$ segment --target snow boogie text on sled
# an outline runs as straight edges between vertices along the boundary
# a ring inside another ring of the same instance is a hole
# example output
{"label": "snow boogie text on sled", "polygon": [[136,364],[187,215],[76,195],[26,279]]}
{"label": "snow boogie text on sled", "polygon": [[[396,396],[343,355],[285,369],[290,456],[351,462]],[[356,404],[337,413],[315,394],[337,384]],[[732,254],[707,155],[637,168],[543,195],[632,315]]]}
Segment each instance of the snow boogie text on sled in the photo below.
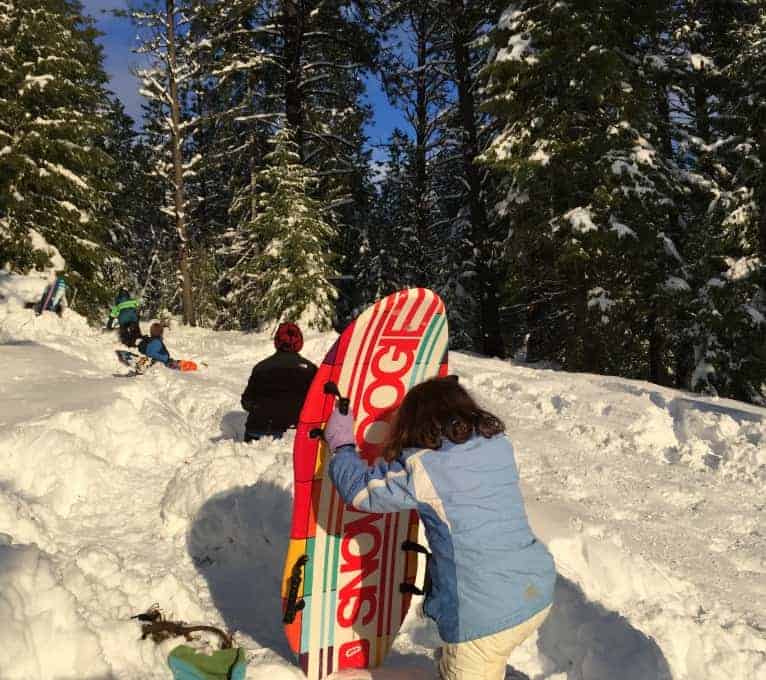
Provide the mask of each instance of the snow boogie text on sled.
{"label": "snow boogie text on sled", "polygon": [[401,290],[373,305],[348,326],[324,359],[309,390],[297,426],[294,448],[294,501],[291,533],[282,582],[283,621],[289,644],[309,680],[319,680],[338,670],[376,667],[383,662],[409,608],[412,595],[423,593],[415,584],[418,552],[427,552],[417,543],[419,519],[414,511],[385,514],[366,514],[344,504],[329,478],[327,464],[331,456],[320,434],[334,407],[336,397],[342,394],[355,416],[355,440],[362,457],[370,463],[378,456],[388,427],[387,420],[412,386],[432,377],[447,375],[448,332],[445,307],[441,299],[429,289]]}

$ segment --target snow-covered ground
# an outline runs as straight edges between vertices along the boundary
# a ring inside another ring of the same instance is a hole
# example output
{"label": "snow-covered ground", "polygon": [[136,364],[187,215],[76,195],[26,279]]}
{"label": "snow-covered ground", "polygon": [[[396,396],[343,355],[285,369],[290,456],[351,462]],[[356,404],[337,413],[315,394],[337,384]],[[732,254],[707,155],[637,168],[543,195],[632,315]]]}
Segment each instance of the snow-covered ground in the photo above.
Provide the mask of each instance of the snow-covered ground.
{"label": "snow-covered ground", "polygon": [[[237,631],[236,641],[250,651],[248,678],[274,680],[303,677],[291,664],[280,621],[279,586],[291,511],[291,435],[280,441],[241,442],[244,419],[238,400],[253,364],[272,351],[268,336],[172,328],[165,339],[175,357],[206,360],[208,367],[193,375],[156,368],[139,379],[115,377],[126,370],[114,360],[115,337],[90,327],[74,313],[36,317],[18,303],[38,296],[44,282],[0,277],[0,419],[0,679],[5,680],[145,680],[171,677],[164,658],[175,643],[140,641],[138,625],[128,618],[157,602],[173,618],[217,624]],[[640,382],[543,370],[453,353],[450,366],[487,406],[504,418],[516,447],[532,524],[555,555],[561,577],[553,612],[541,630],[510,657],[508,678],[543,680],[754,680],[766,678],[766,410],[731,401],[706,399]],[[432,678],[433,656],[439,642],[433,627],[413,608],[387,664],[392,670],[413,668],[412,678]],[[334,340],[334,334],[309,335],[304,354],[318,362]]]}

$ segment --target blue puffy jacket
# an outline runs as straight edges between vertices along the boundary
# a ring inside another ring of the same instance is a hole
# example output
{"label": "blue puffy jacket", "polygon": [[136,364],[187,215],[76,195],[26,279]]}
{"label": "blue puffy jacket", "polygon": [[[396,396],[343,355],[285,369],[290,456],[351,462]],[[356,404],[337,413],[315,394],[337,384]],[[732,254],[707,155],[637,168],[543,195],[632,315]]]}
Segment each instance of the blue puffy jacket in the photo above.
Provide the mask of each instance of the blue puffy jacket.
{"label": "blue puffy jacket", "polygon": [[138,348],[141,353],[154,360],[167,365],[170,360],[170,355],[161,338],[157,337],[152,337],[146,342],[142,341],[138,346]]}
{"label": "blue puffy jacket", "polygon": [[519,625],[551,604],[556,576],[554,562],[547,548],[536,539],[529,526],[519,487],[519,478],[512,445],[503,434],[489,439],[477,435],[461,445],[446,440],[439,450],[406,449],[399,459],[388,464],[380,462],[371,468],[361,460],[353,446],[341,447],[330,462],[329,474],[344,500],[360,510],[377,513],[416,509],[424,525],[432,555],[429,570],[433,587],[424,604],[424,612],[436,621],[442,639],[449,644],[473,640]]}

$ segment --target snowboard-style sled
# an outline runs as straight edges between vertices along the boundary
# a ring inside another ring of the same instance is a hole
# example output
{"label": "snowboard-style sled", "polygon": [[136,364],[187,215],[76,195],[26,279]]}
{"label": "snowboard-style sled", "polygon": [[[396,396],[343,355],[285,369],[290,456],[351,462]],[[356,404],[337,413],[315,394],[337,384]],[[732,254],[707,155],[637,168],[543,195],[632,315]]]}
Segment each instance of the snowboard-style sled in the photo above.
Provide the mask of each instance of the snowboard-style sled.
{"label": "snowboard-style sled", "polygon": [[414,511],[386,514],[366,514],[344,503],[326,473],[330,454],[320,434],[340,394],[339,409],[351,408],[355,416],[355,438],[362,457],[370,463],[379,455],[390,417],[410,387],[431,377],[447,374],[448,333],[445,308],[441,299],[429,289],[402,290],[382,300],[365,311],[343,333],[325,357],[310,388],[299,419],[294,444],[294,501],[291,533],[282,582],[283,620],[288,642],[308,680],[320,680],[342,669],[375,667],[383,663],[409,607],[412,595],[423,593],[415,584],[418,555],[418,517]]}

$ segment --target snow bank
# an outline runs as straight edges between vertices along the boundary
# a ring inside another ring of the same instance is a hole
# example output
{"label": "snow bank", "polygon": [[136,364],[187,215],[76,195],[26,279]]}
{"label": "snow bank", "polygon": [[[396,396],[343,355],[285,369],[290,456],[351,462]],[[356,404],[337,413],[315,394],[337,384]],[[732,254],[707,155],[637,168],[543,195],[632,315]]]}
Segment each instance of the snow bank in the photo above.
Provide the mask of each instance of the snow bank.
{"label": "snow bank", "polygon": [[51,339],[55,336],[61,336],[67,349],[73,337],[82,336],[86,337],[95,335],[99,332],[89,327],[86,319],[71,310],[65,310],[62,317],[49,312],[36,317],[33,310],[25,308],[28,303],[36,304],[40,299],[46,287],[53,279],[53,270],[33,273],[27,276],[20,276],[0,270],[0,343],[27,341],[36,341],[43,337]]}
{"label": "snow bank", "polygon": [[50,257],[51,264],[50,268],[40,271],[34,270],[29,275],[23,276],[16,275],[0,268],[0,311],[7,313],[11,310],[23,308],[26,302],[38,302],[46,286],[55,280],[56,272],[65,269],[66,262],[56,247],[49,244],[40,233],[30,229],[29,234],[33,249],[47,253]]}
{"label": "snow bank", "polygon": [[16,310],[24,307],[25,303],[30,302],[36,303],[40,298],[49,280],[49,274],[40,272],[30,276],[18,276],[0,269],[0,308],[6,316],[11,310]]}
{"label": "snow bank", "polygon": [[[253,364],[273,351],[270,336],[171,328],[165,340],[173,355],[205,361],[209,366],[192,375],[156,368],[141,378],[126,379],[114,358],[115,338],[91,329],[76,313],[35,315],[11,302],[0,306],[0,607],[3,680],[107,678],[137,680],[170,678],[165,659],[174,642],[140,641],[137,624],[128,618],[158,601],[169,617],[209,623],[233,630],[250,658],[248,679],[287,680],[303,677],[292,664],[280,621],[279,583],[290,523],[292,437],[243,444],[244,415],[238,401]],[[693,680],[764,677],[766,670],[766,553],[762,491],[766,475],[766,410],[731,401],[702,398],[631,380],[561,373],[455,353],[451,367],[484,403],[504,419],[517,451],[530,517],[538,535],[551,546],[561,575],[553,613],[538,633],[510,656],[510,678],[538,680]],[[379,679],[433,678],[438,634],[416,605],[412,610]],[[333,334],[308,334],[304,354],[317,362],[335,340]],[[32,282],[0,276],[0,290],[21,290]]]}
{"label": "snow bank", "polygon": [[[634,381],[508,366],[495,361],[477,362],[457,355],[452,366],[505,419],[517,447],[531,519],[538,535],[550,546],[563,579],[580,591],[579,604],[596,604],[606,612],[596,628],[585,617],[573,619],[561,608],[550,617],[555,634],[543,627],[537,647],[568,678],[756,678],[766,672],[766,640],[763,633],[766,598],[766,544],[759,528],[764,525],[763,482],[766,478],[766,410],[732,401],[704,398]],[[625,643],[618,643],[602,623],[618,616]],[[563,653],[557,639],[563,634],[573,645]],[[631,677],[624,668],[637,665],[645,670]],[[560,592],[557,601],[567,601],[567,592]]]}
{"label": "snow bank", "polygon": [[29,678],[82,677],[83,672],[93,677],[108,674],[109,666],[105,661],[98,636],[78,614],[78,601],[62,584],[54,559],[34,546],[7,545],[0,545],[0,616],[3,622],[2,630],[3,676],[11,678]]}

